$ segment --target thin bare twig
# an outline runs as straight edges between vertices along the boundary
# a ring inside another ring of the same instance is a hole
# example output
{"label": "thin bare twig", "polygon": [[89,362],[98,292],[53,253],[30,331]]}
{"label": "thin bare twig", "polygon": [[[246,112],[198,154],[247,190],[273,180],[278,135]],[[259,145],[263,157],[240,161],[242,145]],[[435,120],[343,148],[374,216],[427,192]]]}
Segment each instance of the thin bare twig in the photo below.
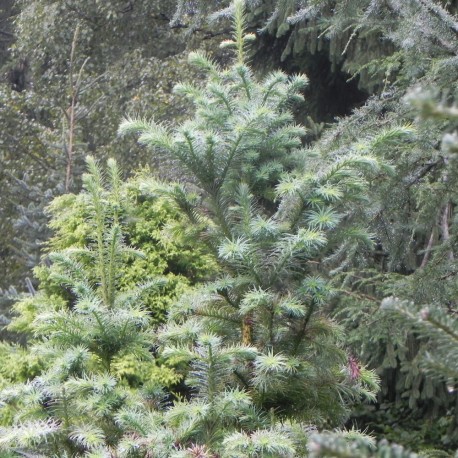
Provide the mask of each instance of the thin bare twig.
{"label": "thin bare twig", "polygon": [[[452,207],[451,202],[448,202],[445,207],[442,213],[441,222],[441,230],[442,234],[443,242],[446,242],[450,239],[449,222],[451,215],[452,211]],[[448,255],[449,260],[454,260],[454,255],[452,250],[450,248]]]}
{"label": "thin bare twig", "polygon": [[435,234],[434,228],[433,228],[426,248],[424,254],[420,267],[420,269],[422,269],[427,265],[434,241],[434,232]]}
{"label": "thin bare twig", "polygon": [[82,73],[87,62],[88,58],[84,61],[80,69],[79,69],[76,81],[75,80],[75,73],[74,69],[76,49],[80,30],[80,26],[78,25],[75,30],[73,38],[70,59],[70,71],[69,75],[70,91],[70,105],[66,113],[66,117],[68,122],[68,141],[64,146],[67,158],[67,162],[65,184],[65,192],[69,191],[72,179],[72,174],[74,157],[74,139],[76,124],[76,108],[82,77]]}

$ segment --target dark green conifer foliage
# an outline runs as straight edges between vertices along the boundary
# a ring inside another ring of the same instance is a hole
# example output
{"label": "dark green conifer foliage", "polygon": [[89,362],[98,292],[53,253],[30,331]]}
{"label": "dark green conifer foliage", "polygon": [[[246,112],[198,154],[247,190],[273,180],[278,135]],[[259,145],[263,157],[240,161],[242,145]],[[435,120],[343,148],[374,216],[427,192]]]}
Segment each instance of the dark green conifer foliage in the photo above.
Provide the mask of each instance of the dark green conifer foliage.
{"label": "dark green conifer foliage", "polygon": [[[392,34],[400,64],[397,68],[395,84],[391,85],[393,74],[386,81],[385,92],[379,97],[372,97],[366,105],[330,129],[315,147],[326,155],[340,154],[354,138],[362,139],[378,134],[381,125],[392,127],[402,122],[411,124],[412,134],[388,147],[379,148],[376,154],[392,161],[396,171],[389,181],[374,183],[365,217],[378,239],[378,255],[364,263],[349,268],[339,279],[351,287],[337,309],[337,318],[347,326],[350,341],[371,367],[377,367],[382,377],[383,409],[372,420],[375,425],[383,424],[392,415],[399,415],[406,423],[408,446],[418,447],[420,443],[433,443],[447,448],[456,437],[455,393],[449,393],[445,383],[425,372],[422,363],[424,351],[435,347],[434,339],[419,339],[409,328],[414,324],[380,310],[380,301],[387,296],[396,296],[404,305],[404,311],[411,307],[410,315],[415,316],[420,308],[435,310],[442,316],[455,313],[456,281],[455,241],[456,223],[454,212],[457,203],[456,188],[457,173],[454,149],[454,132],[458,124],[453,114],[456,103],[456,59],[450,56],[449,45],[457,46],[452,34],[458,20],[435,2],[393,2],[397,8],[393,26],[398,31]],[[389,432],[392,440],[403,440],[394,429]],[[417,37],[418,32],[427,28],[430,34]],[[412,18],[423,27],[412,25]],[[450,38],[441,44],[445,36]]]}

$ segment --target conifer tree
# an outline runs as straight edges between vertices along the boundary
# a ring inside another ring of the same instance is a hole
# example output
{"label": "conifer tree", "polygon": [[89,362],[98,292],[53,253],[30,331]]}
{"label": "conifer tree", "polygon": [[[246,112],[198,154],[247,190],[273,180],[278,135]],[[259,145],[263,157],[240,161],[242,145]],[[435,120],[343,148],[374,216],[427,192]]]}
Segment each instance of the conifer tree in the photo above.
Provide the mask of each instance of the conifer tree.
{"label": "conifer tree", "polygon": [[[122,406],[136,402],[134,394],[119,378],[114,367],[119,360],[127,356],[139,361],[151,359],[150,313],[140,304],[144,290],[160,287],[164,282],[160,277],[128,291],[120,291],[119,281],[123,265],[128,259],[142,255],[124,243],[120,220],[120,174],[115,161],[108,161],[108,174],[106,178],[97,164],[91,157],[88,161],[89,172],[83,178],[89,216],[87,222],[91,227],[92,237],[87,247],[63,250],[49,255],[54,267],[51,273],[54,281],[68,289],[70,300],[66,301],[61,297],[49,295],[33,299],[40,306],[31,325],[35,338],[32,351],[42,356],[45,366],[43,373],[24,384],[7,387],[0,392],[1,406],[13,413],[13,425],[0,429],[0,450],[32,451],[50,456],[81,456],[103,446],[114,446],[124,431],[116,424],[115,416]],[[87,271],[83,265],[90,262],[95,268]]]}
{"label": "conifer tree", "polygon": [[[372,399],[377,384],[374,375],[360,366],[338,343],[338,327],[322,313],[333,294],[328,282],[320,273],[320,260],[329,255],[340,241],[371,245],[370,236],[360,227],[352,226],[351,204],[359,205],[365,188],[365,174],[376,176],[382,174],[381,165],[366,151],[356,152],[322,164],[300,147],[304,128],[294,123],[290,107],[302,98],[300,91],[306,82],[305,78],[276,72],[259,81],[248,66],[247,45],[254,37],[245,30],[244,3],[238,0],[233,3],[233,37],[221,45],[235,49],[235,60],[229,68],[223,69],[204,54],[190,54],[190,61],[208,74],[204,88],[180,84],[174,90],[189,97],[197,108],[195,118],[173,128],[143,119],[128,119],[120,126],[120,133],[140,132],[140,142],[150,147],[158,156],[176,159],[199,191],[192,195],[185,185],[176,187],[169,193],[214,252],[224,273],[219,279],[200,288],[192,295],[186,295],[170,310],[169,321],[159,334],[158,341],[163,354],[175,361],[188,362],[187,384],[197,391],[180,415],[192,425],[186,439],[212,453],[233,450],[235,456],[258,456],[257,440],[273,448],[280,445],[275,429],[278,421],[297,422],[301,426],[312,423],[321,426],[339,425],[347,417],[349,404],[362,398]],[[256,423],[229,423],[234,432],[227,431],[228,419],[218,420],[222,403],[230,395],[231,405],[236,406],[246,397],[271,428],[258,436]],[[291,441],[289,453],[268,456],[302,456]],[[199,407],[197,418],[192,419],[189,405]],[[296,164],[304,164],[304,173],[291,172]]]}
{"label": "conifer tree", "polygon": [[[408,445],[415,447],[433,442],[446,448],[456,437],[455,392],[450,392],[441,377],[432,377],[423,367],[423,353],[434,347],[434,339],[419,339],[409,326],[418,329],[418,310],[427,309],[445,318],[456,311],[456,238],[456,165],[454,149],[454,132],[458,124],[452,115],[456,105],[456,38],[457,20],[455,3],[440,0],[384,1],[353,0],[346,2],[325,1],[301,2],[280,0],[266,27],[268,31],[289,40],[284,54],[300,52],[305,45],[312,54],[318,49],[328,50],[333,63],[344,62],[344,68],[359,79],[360,85],[374,94],[364,105],[329,128],[312,149],[318,156],[339,157],[375,138],[386,128],[391,132],[399,126],[405,133],[389,141],[375,142],[374,154],[393,163],[395,171],[390,180],[373,180],[368,197],[368,205],[361,214],[363,224],[369,224],[377,242],[377,250],[372,253],[361,251],[356,263],[347,263],[344,269],[330,271],[342,291],[334,315],[346,327],[349,345],[382,375],[381,409],[369,414],[379,433],[384,433],[382,425],[397,415],[409,434],[390,431],[391,440],[409,440]],[[383,297],[394,295],[403,305],[401,315],[388,315],[379,307]],[[261,7],[269,10],[271,4],[265,3]]]}

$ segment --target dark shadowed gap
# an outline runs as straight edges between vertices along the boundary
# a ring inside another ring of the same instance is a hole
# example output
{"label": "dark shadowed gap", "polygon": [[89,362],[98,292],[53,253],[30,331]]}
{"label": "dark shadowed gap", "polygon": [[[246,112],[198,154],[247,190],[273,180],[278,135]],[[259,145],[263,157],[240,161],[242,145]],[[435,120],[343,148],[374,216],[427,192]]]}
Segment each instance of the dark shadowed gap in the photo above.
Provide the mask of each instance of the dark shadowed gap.
{"label": "dark shadowed gap", "polygon": [[326,50],[314,53],[306,52],[300,55],[292,56],[281,62],[281,56],[288,40],[287,36],[279,38],[266,34],[261,34],[258,38],[258,48],[253,57],[253,66],[262,73],[280,68],[289,74],[300,73],[305,73],[309,79],[309,85],[305,92],[306,103],[304,107],[297,112],[299,122],[305,122],[306,116],[311,116],[315,122],[333,122],[335,118],[350,114],[354,108],[361,106],[370,94],[358,88],[358,77],[350,80],[351,76],[342,71],[340,64],[333,69]]}

